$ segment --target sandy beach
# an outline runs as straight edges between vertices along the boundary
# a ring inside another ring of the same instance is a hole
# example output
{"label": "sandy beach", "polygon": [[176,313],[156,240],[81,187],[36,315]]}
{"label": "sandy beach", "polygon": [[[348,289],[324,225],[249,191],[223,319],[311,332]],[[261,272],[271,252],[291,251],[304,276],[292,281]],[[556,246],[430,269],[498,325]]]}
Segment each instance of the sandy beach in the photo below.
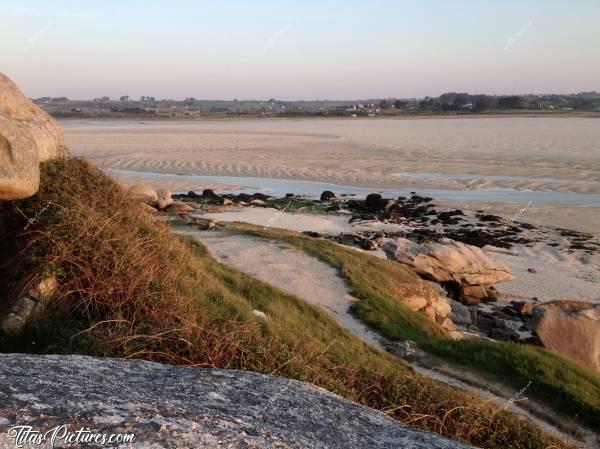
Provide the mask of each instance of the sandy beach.
{"label": "sandy beach", "polygon": [[[396,120],[392,119],[326,120],[247,120],[147,122],[101,122],[63,121],[67,143],[72,153],[89,159],[103,167],[136,172],[153,172],[183,175],[201,175],[268,178],[315,181],[374,188],[428,189],[456,193],[458,203],[462,195],[480,191],[501,192],[537,192],[553,199],[547,192],[556,192],[563,204],[548,205],[544,199],[516,203],[528,207],[521,218],[539,220],[541,216],[546,223],[593,232],[600,215],[600,207],[579,208],[588,198],[600,206],[600,127],[597,120],[590,118],[544,118],[504,117],[506,118]],[[170,180],[153,180],[152,185],[178,191],[209,187],[222,188],[225,184]],[[520,208],[494,200],[493,207],[509,216]],[[137,178],[124,183],[138,182]]]}
{"label": "sandy beach", "polygon": [[[177,192],[209,188],[219,191],[259,191],[277,196],[290,192],[314,197],[327,189],[359,196],[379,190],[391,197],[412,191],[433,196],[440,206],[481,211],[548,228],[568,228],[592,234],[597,238],[600,219],[600,131],[597,120],[589,118],[496,117],[471,119],[359,120],[338,119],[111,122],[65,121],[64,125],[68,145],[72,153],[94,161],[125,185],[143,183]],[[528,246],[517,246],[510,252],[490,250],[490,255],[507,265],[516,275],[516,280],[499,287],[507,300],[531,300],[576,299],[600,302],[600,263],[597,255],[590,257],[568,246],[554,247],[542,243]],[[348,217],[294,215],[260,209],[248,209],[241,213],[226,213],[213,217],[222,220],[240,220],[262,225],[329,233],[365,231],[365,226],[348,223]],[[537,274],[530,273],[527,268],[536,268]]]}

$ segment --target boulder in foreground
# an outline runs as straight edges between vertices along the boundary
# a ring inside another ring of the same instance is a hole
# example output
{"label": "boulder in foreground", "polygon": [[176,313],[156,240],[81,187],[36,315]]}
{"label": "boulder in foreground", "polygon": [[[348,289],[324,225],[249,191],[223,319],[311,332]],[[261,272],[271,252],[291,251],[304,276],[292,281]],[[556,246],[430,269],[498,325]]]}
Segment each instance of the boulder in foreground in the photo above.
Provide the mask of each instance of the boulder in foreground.
{"label": "boulder in foreground", "polygon": [[42,432],[67,423],[101,433],[135,433],[136,442],[118,447],[155,448],[185,447],[204,448],[303,448],[358,449],[362,448],[459,449],[465,446],[439,436],[406,427],[381,413],[345,400],[322,389],[293,380],[241,371],[177,367],[135,360],[103,359],[80,356],[42,356],[3,353],[0,357],[0,447],[14,447],[14,439],[9,437],[7,430],[14,425],[30,425]]}
{"label": "boulder in foreground", "polygon": [[16,85],[7,77],[0,72],[0,200],[15,200],[29,197],[37,192],[39,185],[39,163],[44,161],[63,156],[65,147],[63,131],[59,124],[51,117],[22,94]]}
{"label": "boulder in foreground", "polygon": [[553,301],[536,306],[533,310],[531,320],[528,324],[529,328],[536,333],[543,346],[556,351],[589,367],[600,374],[600,305],[577,301]]}

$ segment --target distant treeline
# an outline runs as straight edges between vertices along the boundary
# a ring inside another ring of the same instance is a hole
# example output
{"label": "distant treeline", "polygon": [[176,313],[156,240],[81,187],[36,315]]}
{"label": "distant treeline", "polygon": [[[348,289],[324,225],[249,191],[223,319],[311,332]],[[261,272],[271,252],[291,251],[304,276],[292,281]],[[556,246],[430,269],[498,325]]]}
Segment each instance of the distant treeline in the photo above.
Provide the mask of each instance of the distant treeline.
{"label": "distant treeline", "polygon": [[159,117],[208,116],[324,116],[394,115],[428,113],[484,113],[489,111],[550,110],[600,111],[600,92],[582,92],[575,94],[563,94],[493,95],[450,92],[437,97],[411,98],[399,99],[395,98],[337,101],[324,100],[304,101],[285,101],[272,98],[268,100],[201,100],[190,97],[183,100],[160,99],[150,96],[143,96],[138,99],[122,96],[117,99],[112,99],[107,96],[96,98],[92,100],[71,100],[65,97],[44,97],[33,100],[54,116],[67,117],[153,116]]}

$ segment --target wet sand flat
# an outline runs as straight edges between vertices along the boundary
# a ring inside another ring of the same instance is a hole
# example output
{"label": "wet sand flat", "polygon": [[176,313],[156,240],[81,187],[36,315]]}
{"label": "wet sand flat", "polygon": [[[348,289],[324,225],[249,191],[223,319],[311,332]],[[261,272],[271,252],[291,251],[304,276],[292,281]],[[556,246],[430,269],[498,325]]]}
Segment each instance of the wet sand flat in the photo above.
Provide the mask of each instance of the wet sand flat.
{"label": "wet sand flat", "polygon": [[[459,192],[481,189],[508,189],[559,192],[573,192],[596,195],[600,193],[600,121],[593,118],[548,118],[505,117],[499,118],[424,119],[408,120],[384,119],[272,119],[201,121],[95,122],[63,121],[68,145],[74,154],[83,156],[104,167],[123,170],[177,174],[272,178],[317,181],[376,188],[446,189]],[[569,210],[551,214],[557,225],[568,225],[589,231],[594,227],[589,221],[599,215],[587,209],[578,219],[577,204],[568,204]],[[204,187],[190,183],[161,180],[161,185],[180,190]]]}

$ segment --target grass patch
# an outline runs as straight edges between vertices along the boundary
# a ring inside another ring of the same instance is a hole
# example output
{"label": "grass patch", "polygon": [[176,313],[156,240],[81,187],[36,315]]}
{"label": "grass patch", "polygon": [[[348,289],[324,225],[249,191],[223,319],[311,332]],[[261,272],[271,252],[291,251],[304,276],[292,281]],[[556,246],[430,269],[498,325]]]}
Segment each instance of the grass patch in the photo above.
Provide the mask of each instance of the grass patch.
{"label": "grass patch", "polygon": [[433,354],[455,363],[494,377],[503,383],[519,390],[529,384],[525,394],[547,403],[558,413],[583,423],[595,431],[600,431],[600,377],[589,369],[554,352],[533,346],[501,342],[475,341],[436,341],[425,345],[424,349]]}
{"label": "grass patch", "polygon": [[[60,287],[57,295],[21,333],[0,336],[0,350],[42,353],[76,353],[135,358],[182,365],[240,369],[274,374],[309,382],[386,413],[403,423],[484,448],[526,448],[569,447],[523,418],[507,412],[486,401],[418,375],[401,361],[371,348],[340,327],[325,314],[297,298],[214,261],[202,245],[176,238],[165,224],[144,213],[138,205],[127,200],[122,190],[110,179],[89,164],[76,158],[43,163],[40,191],[34,197],[5,205],[0,214],[0,224],[6,231],[7,252],[2,253],[0,288],[25,287],[48,275],[56,276]],[[372,313],[374,323],[385,309],[394,314],[389,320],[389,335],[441,338],[444,332],[400,307],[397,296],[419,279],[405,273],[406,278],[379,285],[387,275],[371,279],[370,286],[355,286],[355,293],[367,301],[372,295],[387,304]],[[332,252],[325,256],[345,267],[347,279],[355,279],[364,265],[360,259],[344,262],[349,254]],[[251,314],[256,308],[269,315],[265,322]],[[389,264],[390,275],[402,274]],[[370,274],[382,268],[374,261]],[[27,218],[37,217],[27,226]]]}
{"label": "grass patch", "polygon": [[416,292],[428,294],[422,282],[412,271],[397,263],[376,258],[369,255],[324,239],[316,239],[285,230],[258,227],[242,223],[227,224],[228,231],[265,238],[281,240],[298,248],[337,268],[353,290],[353,294],[359,301],[351,310],[355,316],[390,340],[414,340],[426,351],[455,364],[464,366],[491,377],[518,390],[529,384],[526,394],[549,405],[554,411],[584,424],[596,431],[600,431],[600,377],[587,368],[554,352],[538,347],[510,343],[483,341],[454,341],[446,338],[445,331],[422,315],[406,308],[402,303],[402,297]]}
{"label": "grass patch", "polygon": [[399,264],[370,256],[353,249],[344,247],[328,240],[311,238],[294,232],[273,228],[264,228],[242,223],[230,223],[226,229],[232,232],[279,240],[292,245],[336,268],[351,288],[351,294],[359,300],[350,309],[351,313],[389,340],[412,340],[423,343],[433,338],[445,338],[449,336],[443,328],[430,321],[422,314],[413,311],[402,303],[402,298],[414,295],[426,297],[436,294],[434,288],[421,280],[414,272]]}

